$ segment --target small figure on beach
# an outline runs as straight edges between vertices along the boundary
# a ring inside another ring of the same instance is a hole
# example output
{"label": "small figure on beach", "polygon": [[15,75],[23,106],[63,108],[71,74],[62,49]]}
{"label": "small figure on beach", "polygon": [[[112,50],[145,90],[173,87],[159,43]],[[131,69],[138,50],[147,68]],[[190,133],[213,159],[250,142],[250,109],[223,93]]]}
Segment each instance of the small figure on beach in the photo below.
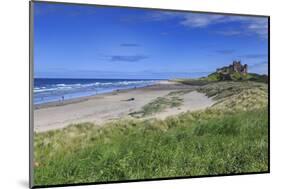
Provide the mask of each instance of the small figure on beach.
{"label": "small figure on beach", "polygon": [[64,94],[62,97],[62,101],[64,101]]}

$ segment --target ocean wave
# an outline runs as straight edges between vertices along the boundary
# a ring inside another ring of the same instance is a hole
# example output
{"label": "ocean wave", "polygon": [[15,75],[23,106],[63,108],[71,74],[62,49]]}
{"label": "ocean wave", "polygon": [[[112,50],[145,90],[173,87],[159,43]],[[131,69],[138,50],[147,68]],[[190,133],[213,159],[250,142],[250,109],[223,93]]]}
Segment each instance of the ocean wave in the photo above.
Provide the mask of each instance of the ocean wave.
{"label": "ocean wave", "polygon": [[99,89],[101,90],[104,88],[117,88],[128,87],[132,86],[133,87],[137,87],[145,85],[149,85],[155,83],[155,80],[139,80],[137,81],[126,81],[106,82],[96,82],[83,84],[83,83],[64,84],[64,83],[55,84],[39,87],[34,87],[34,93],[42,93],[51,92],[58,91],[56,92],[62,91],[83,90],[89,90],[93,89],[95,90]]}
{"label": "ocean wave", "polygon": [[117,90],[136,88],[147,86],[157,83],[158,80],[135,80],[131,81],[125,80],[117,81],[96,81],[85,83],[80,82],[74,83],[65,83],[61,82],[52,84],[45,82],[49,84],[40,83],[40,85],[34,87],[33,92],[34,90],[34,104],[38,104],[55,101],[60,101],[63,95],[65,100],[67,99],[71,99],[79,97],[88,96],[105,93],[111,92]]}

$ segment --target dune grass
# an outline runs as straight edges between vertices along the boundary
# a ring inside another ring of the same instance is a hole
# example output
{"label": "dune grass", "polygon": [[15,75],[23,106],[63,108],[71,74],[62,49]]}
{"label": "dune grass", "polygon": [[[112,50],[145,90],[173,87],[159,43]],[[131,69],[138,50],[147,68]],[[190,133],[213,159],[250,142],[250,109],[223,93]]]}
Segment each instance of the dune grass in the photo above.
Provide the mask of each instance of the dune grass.
{"label": "dune grass", "polygon": [[249,81],[245,81],[241,82],[219,82],[206,85],[199,88],[198,91],[206,94],[208,97],[212,97],[217,102],[213,106],[213,108],[230,110],[233,111],[242,111],[246,110],[255,109],[262,107],[268,106],[268,85],[264,83],[255,82]]}
{"label": "dune grass", "polygon": [[[202,111],[184,113],[162,121],[153,119],[145,120],[121,120],[109,123],[100,128],[92,123],[83,123],[70,126],[63,129],[34,135],[35,163],[35,185],[41,185],[79,183],[84,182],[116,181],[121,180],[156,178],[183,176],[193,176],[240,173],[257,172],[263,172],[268,170],[268,123],[267,96],[260,95],[260,99],[265,99],[252,108],[246,105],[248,101],[259,93],[263,94],[264,88],[251,82],[249,89],[244,86],[249,84],[234,85],[235,92],[230,95],[217,96],[233,89],[227,89],[223,92],[222,88],[226,88],[232,84],[227,83],[220,85],[206,86],[200,91],[206,93],[216,89],[221,92],[211,92],[212,95],[222,101],[212,107]],[[222,99],[233,100],[232,106],[222,106],[220,103],[227,103]],[[243,94],[250,89],[258,93],[251,93]],[[242,109],[234,107],[239,107],[241,103],[245,104]],[[245,88],[240,91],[239,87]],[[232,99],[241,100],[236,102]]]}
{"label": "dune grass", "polygon": [[140,111],[133,112],[129,114],[131,116],[135,118],[141,118],[147,116],[149,116],[162,111],[168,108],[178,107],[182,105],[183,101],[183,98],[180,96],[187,93],[191,91],[189,90],[178,90],[180,91],[175,91],[171,92],[167,95],[163,97],[159,97],[147,104],[142,107]]}

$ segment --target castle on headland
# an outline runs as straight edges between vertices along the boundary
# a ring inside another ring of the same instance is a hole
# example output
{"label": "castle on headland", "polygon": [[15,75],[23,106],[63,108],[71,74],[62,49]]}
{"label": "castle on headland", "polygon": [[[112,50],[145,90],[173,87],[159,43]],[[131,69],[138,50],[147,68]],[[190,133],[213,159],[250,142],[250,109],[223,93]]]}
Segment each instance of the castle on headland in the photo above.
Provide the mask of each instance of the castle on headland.
{"label": "castle on headland", "polygon": [[233,61],[233,63],[231,65],[217,69],[216,72],[218,73],[222,73],[229,74],[235,72],[242,74],[245,74],[245,76],[248,72],[248,65],[246,64],[242,65],[241,62],[242,61]]}
{"label": "castle on headland", "polygon": [[255,73],[249,73],[248,66],[247,64],[241,64],[241,61],[234,60],[229,66],[226,66],[216,69],[216,71],[210,74],[206,77],[202,77],[201,79],[203,80],[212,81],[254,81],[259,82],[268,83],[268,75],[262,75]]}
{"label": "castle on headland", "polygon": [[248,65],[246,64],[241,64],[241,61],[239,61],[235,60],[231,65],[220,68],[217,69],[216,72],[218,75],[220,80],[230,80],[234,79],[231,77],[235,76],[241,78],[247,76],[248,72]]}

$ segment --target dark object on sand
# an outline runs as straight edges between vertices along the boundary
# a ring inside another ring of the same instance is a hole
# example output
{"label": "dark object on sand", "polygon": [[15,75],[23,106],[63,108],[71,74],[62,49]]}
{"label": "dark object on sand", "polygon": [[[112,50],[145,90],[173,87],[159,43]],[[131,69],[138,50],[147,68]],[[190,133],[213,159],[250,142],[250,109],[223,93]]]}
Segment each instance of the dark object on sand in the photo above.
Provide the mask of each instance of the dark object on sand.
{"label": "dark object on sand", "polygon": [[126,100],[122,100],[125,101],[134,101],[136,99],[134,98],[130,98]]}

